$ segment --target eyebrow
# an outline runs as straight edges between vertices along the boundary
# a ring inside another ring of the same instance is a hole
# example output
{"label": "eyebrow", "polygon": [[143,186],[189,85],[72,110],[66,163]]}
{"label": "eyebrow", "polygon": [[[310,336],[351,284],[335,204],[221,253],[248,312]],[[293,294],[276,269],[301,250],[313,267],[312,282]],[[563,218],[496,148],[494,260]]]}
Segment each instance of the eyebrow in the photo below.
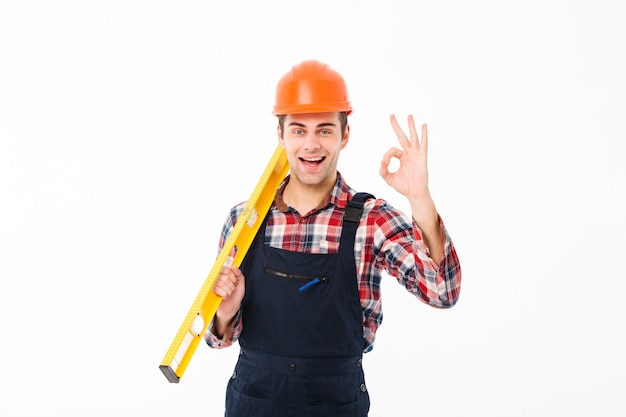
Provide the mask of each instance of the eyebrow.
{"label": "eyebrow", "polygon": [[[317,125],[316,128],[325,127],[336,127],[336,124],[331,122],[325,122]],[[293,121],[288,124],[288,126],[306,127],[306,125],[302,123]]]}

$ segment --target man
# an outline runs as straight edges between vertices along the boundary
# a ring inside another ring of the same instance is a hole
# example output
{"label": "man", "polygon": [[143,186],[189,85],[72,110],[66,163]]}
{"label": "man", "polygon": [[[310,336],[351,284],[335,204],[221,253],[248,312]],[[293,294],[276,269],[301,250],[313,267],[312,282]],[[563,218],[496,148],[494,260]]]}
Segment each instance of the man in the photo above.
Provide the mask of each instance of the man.
{"label": "man", "polygon": [[[309,60],[294,66],[278,83],[274,113],[278,118],[278,141],[285,148],[291,172],[277,190],[274,203],[240,267],[224,267],[212,290],[223,299],[205,337],[210,347],[228,347],[238,340],[241,352],[226,392],[226,417],[273,416],[367,416],[370,404],[362,367],[362,354],[372,350],[376,332],[382,321],[380,283],[383,272],[393,276],[420,300],[434,307],[449,308],[457,302],[460,293],[461,271],[457,254],[429,193],[427,163],[427,127],[422,124],[420,140],[412,115],[408,117],[409,133],[408,138],[393,115],[389,119],[402,148],[392,148],[383,156],[379,172],[385,181],[409,200],[412,220],[383,200],[355,193],[337,170],[339,155],[351,139],[347,117],[352,110],[344,80],[337,72],[319,61]],[[233,208],[223,230],[220,242],[221,249],[244,206],[243,202]],[[401,166],[393,173],[388,169],[392,157],[398,159]]]}

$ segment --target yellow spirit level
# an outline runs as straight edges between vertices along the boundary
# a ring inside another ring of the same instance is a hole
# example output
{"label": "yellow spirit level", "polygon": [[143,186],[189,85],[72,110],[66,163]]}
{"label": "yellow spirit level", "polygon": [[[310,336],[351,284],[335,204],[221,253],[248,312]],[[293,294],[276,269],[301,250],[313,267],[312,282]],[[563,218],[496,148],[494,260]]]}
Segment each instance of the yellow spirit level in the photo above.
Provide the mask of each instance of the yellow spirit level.
{"label": "yellow spirit level", "polygon": [[247,202],[242,213],[226,241],[180,328],[159,367],[170,383],[178,383],[182,377],[195,351],[215,313],[222,299],[212,291],[214,283],[222,268],[230,261],[229,257],[235,247],[237,253],[229,264],[239,266],[243,260],[273,201],[276,190],[289,171],[289,165],[283,147],[278,145],[261,178]]}

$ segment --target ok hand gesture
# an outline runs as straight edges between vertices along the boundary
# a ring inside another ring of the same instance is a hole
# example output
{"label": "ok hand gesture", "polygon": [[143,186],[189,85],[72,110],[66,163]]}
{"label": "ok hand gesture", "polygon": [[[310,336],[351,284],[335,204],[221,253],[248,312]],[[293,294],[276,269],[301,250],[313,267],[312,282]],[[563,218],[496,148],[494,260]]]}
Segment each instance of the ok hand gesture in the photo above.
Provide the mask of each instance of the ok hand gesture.
{"label": "ok hand gesture", "polygon": [[[381,163],[379,172],[386,183],[411,200],[416,199],[420,200],[425,198],[430,199],[430,195],[428,187],[427,152],[428,142],[427,127],[424,123],[421,128],[421,142],[418,136],[413,116],[408,115],[409,134],[408,138],[400,126],[395,116],[393,113],[390,117],[392,127],[396,134],[402,149],[394,147],[390,148],[385,154]],[[389,167],[392,158],[399,159],[400,167],[394,172],[390,172]]]}

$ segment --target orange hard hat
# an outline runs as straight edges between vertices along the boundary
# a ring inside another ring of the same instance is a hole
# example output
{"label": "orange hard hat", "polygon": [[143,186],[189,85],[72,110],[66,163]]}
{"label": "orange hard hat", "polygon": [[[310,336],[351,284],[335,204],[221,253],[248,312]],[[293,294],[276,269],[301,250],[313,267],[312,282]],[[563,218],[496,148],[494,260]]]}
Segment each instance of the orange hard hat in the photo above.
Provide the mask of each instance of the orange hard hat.
{"label": "orange hard hat", "polygon": [[346,84],[342,76],[326,64],[315,60],[306,60],[294,66],[279,80],[276,91],[276,100],[273,111],[274,115],[324,112],[345,112],[350,115],[352,108],[348,95]]}

